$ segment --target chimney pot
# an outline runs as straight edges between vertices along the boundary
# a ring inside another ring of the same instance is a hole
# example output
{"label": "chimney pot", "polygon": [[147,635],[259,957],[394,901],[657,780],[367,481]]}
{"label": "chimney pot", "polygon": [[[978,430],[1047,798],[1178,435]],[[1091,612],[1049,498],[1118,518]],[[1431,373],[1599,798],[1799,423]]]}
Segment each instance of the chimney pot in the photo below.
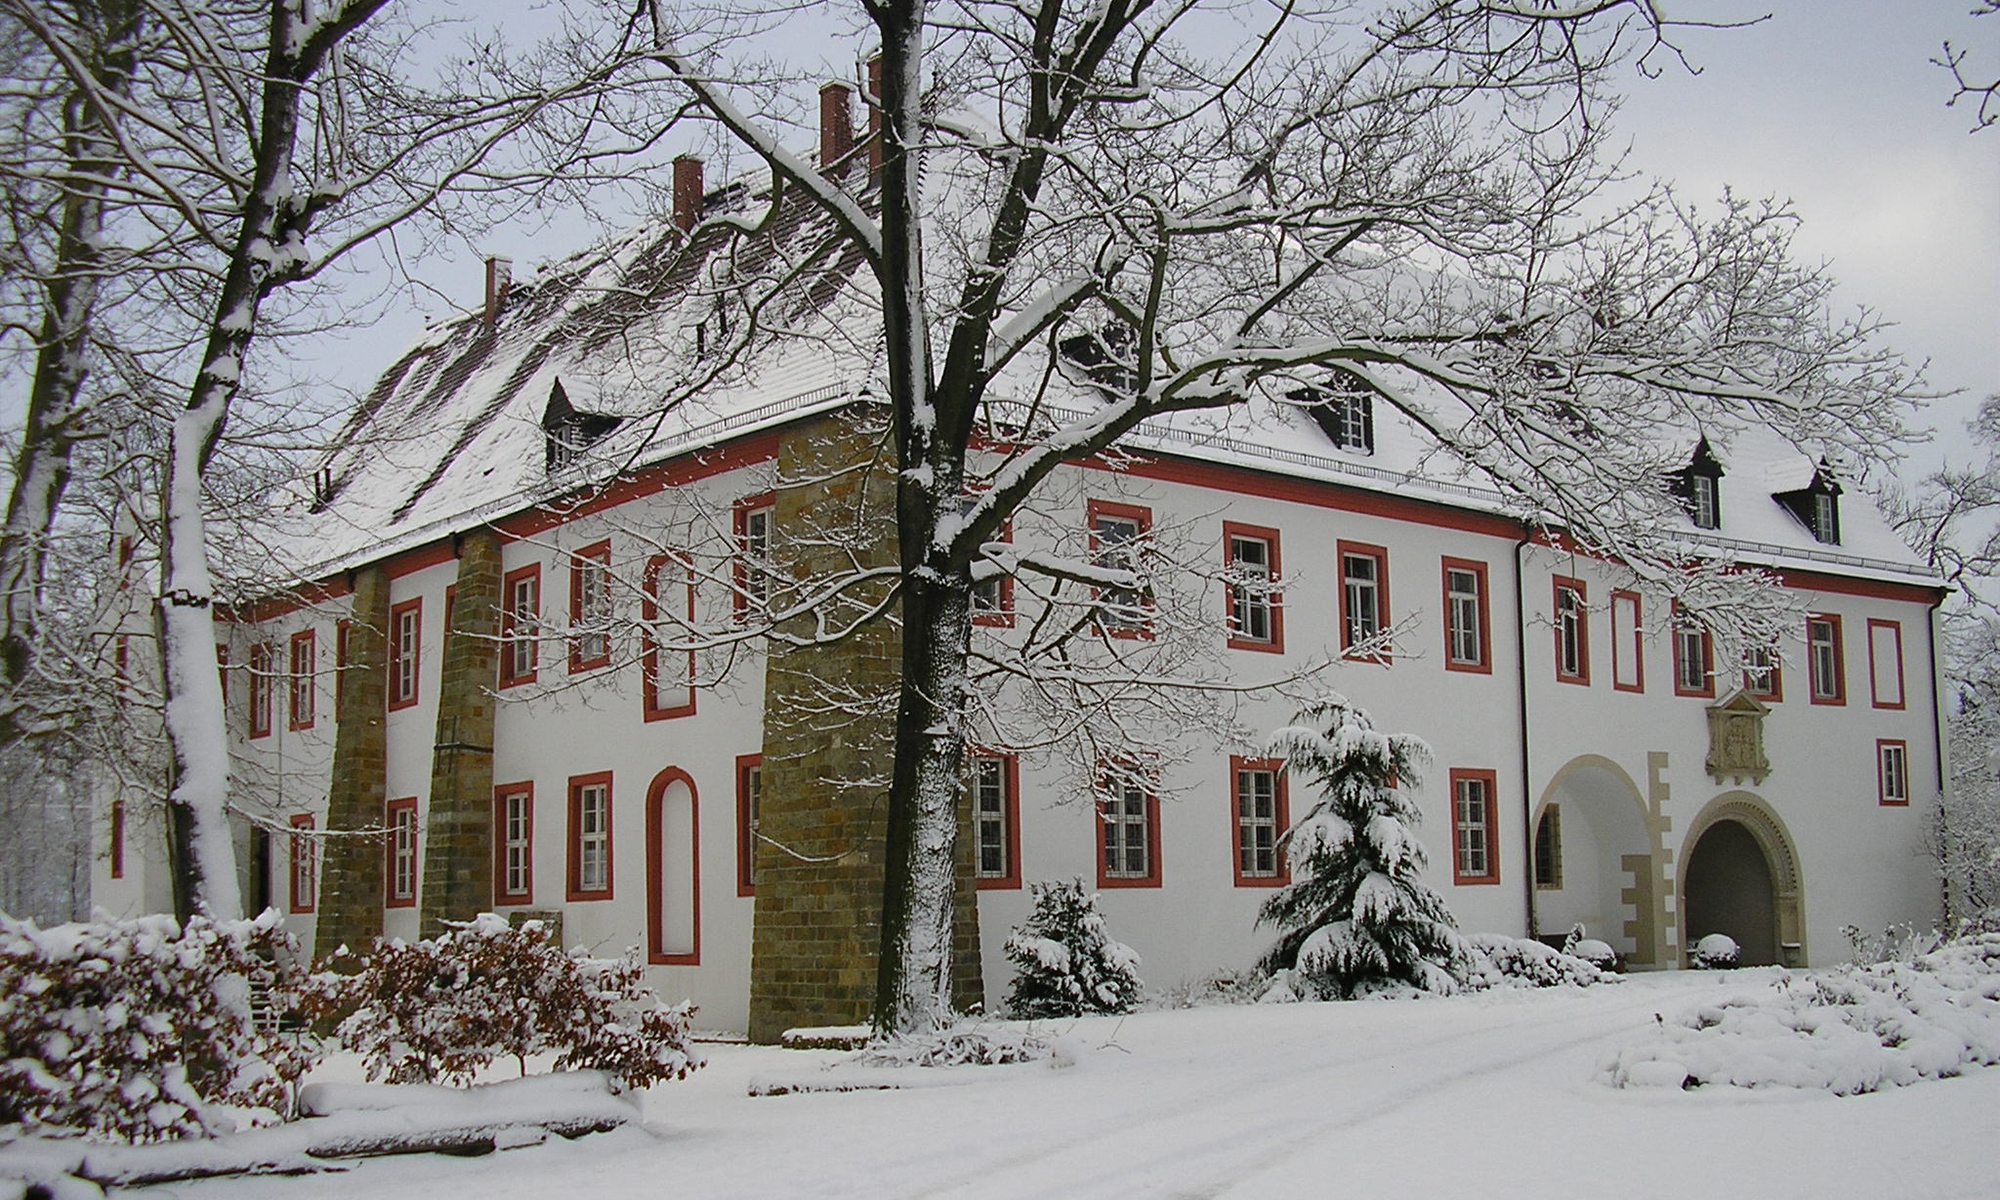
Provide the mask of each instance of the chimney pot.
{"label": "chimney pot", "polygon": [[684,233],[690,231],[701,218],[704,200],[703,161],[695,156],[683,154],[676,157],[673,164],[673,179],[672,196],[674,224]]}
{"label": "chimney pot", "polygon": [[484,323],[490,326],[495,322],[511,286],[511,258],[503,256],[489,256],[486,261],[485,296],[483,315]]}
{"label": "chimney pot", "polygon": [[822,86],[820,92],[820,140],[819,163],[822,173],[830,173],[843,168],[854,147],[850,108],[851,89],[845,83],[829,82]]}

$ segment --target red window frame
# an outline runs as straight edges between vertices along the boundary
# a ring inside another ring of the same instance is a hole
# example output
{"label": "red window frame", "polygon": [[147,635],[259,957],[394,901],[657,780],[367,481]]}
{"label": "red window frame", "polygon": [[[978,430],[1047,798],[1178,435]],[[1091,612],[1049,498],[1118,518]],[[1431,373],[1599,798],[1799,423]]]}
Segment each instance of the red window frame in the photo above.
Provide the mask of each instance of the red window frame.
{"label": "red window frame", "polygon": [[[1392,625],[1388,552],[1383,546],[1341,539],[1336,544],[1336,582],[1340,627],[1340,644],[1343,651],[1349,651],[1356,642],[1347,584],[1347,561],[1350,556],[1374,559],[1376,572],[1377,632],[1386,631]],[[1380,653],[1362,657],[1386,665],[1392,660],[1385,649]]]}
{"label": "red window frame", "polygon": [[[1281,887],[1290,883],[1289,864],[1280,841],[1289,828],[1288,782],[1283,760],[1275,758],[1254,758],[1232,755],[1229,760],[1230,824],[1230,847],[1233,882],[1236,887]],[[1273,837],[1274,873],[1269,875],[1247,873],[1244,869],[1242,775],[1248,772],[1269,772],[1273,777],[1274,831]]]}
{"label": "red window frame", "polygon": [[[1501,883],[1498,830],[1497,772],[1488,769],[1454,768],[1449,771],[1451,818],[1453,835],[1451,848],[1454,884],[1463,886],[1490,885]],[[1462,837],[1464,826],[1460,804],[1460,785],[1465,782],[1482,783],[1485,794],[1485,846],[1487,871],[1481,875],[1465,872],[1462,851]]]}
{"label": "red window frame", "polygon": [[[1447,671],[1492,674],[1492,654],[1488,564],[1482,561],[1443,556],[1441,560],[1441,590],[1444,618],[1444,666]],[[1454,657],[1456,627],[1451,577],[1454,572],[1469,573],[1477,579],[1476,615],[1480,654],[1476,661],[1460,661]]]}
{"label": "red window frame", "polygon": [[734,771],[737,811],[737,895],[746,897],[755,895],[755,865],[756,827],[761,818],[762,754],[749,754],[736,757]]}
{"label": "red window frame", "polygon": [[691,560],[678,553],[652,555],[647,562],[643,578],[641,601],[642,649],[642,716],[647,722],[693,715],[696,710],[696,694],[693,684],[696,667],[695,651],[685,650],[687,687],[680,703],[663,703],[660,688],[660,649],[654,627],[661,613],[659,591],[661,578],[667,567],[678,567],[679,587],[685,601],[684,619],[690,629],[694,618],[694,569]]}
{"label": "red window frame", "polygon": [[1272,587],[1263,595],[1270,635],[1262,640],[1247,636],[1239,628],[1236,616],[1236,584],[1225,586],[1225,620],[1229,630],[1228,648],[1282,654],[1285,648],[1283,590],[1278,586],[1282,580],[1280,535],[1277,529],[1227,521],[1221,525],[1224,570],[1235,570],[1234,541],[1239,538],[1265,543],[1267,558],[1267,577]]}
{"label": "red window frame", "polygon": [[1160,807],[1156,788],[1149,785],[1143,787],[1143,825],[1147,839],[1147,872],[1142,875],[1110,875],[1107,871],[1105,857],[1110,806],[1114,801],[1110,789],[1133,783],[1128,776],[1107,774],[1100,777],[1100,796],[1093,810],[1095,830],[1097,886],[1101,889],[1120,888],[1159,888],[1162,880],[1160,844]]}
{"label": "red window frame", "polygon": [[[1876,759],[1878,790],[1878,805],[1888,807],[1906,807],[1910,804],[1911,784],[1910,759],[1906,739],[1876,739]],[[1888,755],[1892,749],[1899,756],[1902,793],[1900,797],[1893,795],[1888,788],[1889,773],[1886,768]]]}
{"label": "red window frame", "polygon": [[[1555,671],[1556,681],[1586,686],[1590,684],[1588,585],[1578,579],[1559,575],[1552,577]],[[1563,640],[1563,595],[1566,590],[1576,597],[1577,669],[1574,673],[1565,671]]]}
{"label": "red window frame", "polygon": [[[1020,856],[1019,769],[1017,755],[974,749],[968,752],[970,803],[973,825],[973,866],[976,890],[1017,890],[1023,885]],[[982,873],[980,832],[979,826],[983,818],[979,805],[979,764],[983,762],[998,762],[1002,789],[1000,821],[1002,850],[1005,860],[1005,870],[996,874]]]}
{"label": "red window frame", "polygon": [[259,641],[250,647],[248,658],[248,738],[266,737],[273,732],[274,719],[276,674],[273,661],[275,648],[269,643]]}
{"label": "red window frame", "polygon": [[[387,708],[391,711],[412,707],[420,700],[421,684],[422,596],[390,606],[387,659]],[[411,633],[409,650],[405,651],[402,636],[406,615],[409,621]]]}
{"label": "red window frame", "polygon": [[[1694,626],[1688,622],[1677,603],[1672,610],[1672,644],[1674,679],[1674,694],[1681,697],[1714,698],[1716,691],[1712,634],[1708,629]],[[1698,633],[1701,652],[1703,684],[1700,688],[1687,687],[1683,672],[1687,666],[1685,659],[1684,635],[1691,632]]]}
{"label": "red window frame", "polygon": [[[413,796],[388,801],[385,805],[385,870],[384,874],[385,906],[391,908],[414,907],[417,902],[421,876],[420,831],[417,820],[417,799]],[[398,872],[398,836],[405,823],[409,830],[410,850],[407,894],[399,894],[399,887],[404,881]]]}
{"label": "red window frame", "polygon": [[[1100,518],[1133,522],[1137,526],[1132,542],[1135,560],[1143,554],[1153,529],[1153,515],[1150,507],[1093,499],[1086,499],[1086,527],[1088,560],[1097,566],[1100,547],[1097,525]],[[1106,637],[1151,639],[1154,635],[1151,618],[1152,602],[1150,597],[1142,597],[1137,607],[1141,615],[1133,626],[1107,625],[1093,614],[1093,625]],[[1104,589],[1092,588],[1092,600],[1097,601]]]}
{"label": "red window frame", "polygon": [[[504,688],[533,682],[538,678],[539,658],[538,632],[542,598],[540,562],[535,562],[504,574],[501,598],[499,686]],[[531,606],[524,611],[520,604],[519,585],[525,582],[532,585]]]}
{"label": "red window frame", "polygon": [[293,832],[289,838],[289,911],[297,915],[315,912],[318,877],[317,839],[310,835],[315,827],[315,818],[309,814],[294,814],[289,819],[289,825]]}
{"label": "red window frame", "polygon": [[[732,611],[740,621],[747,615],[753,598],[767,603],[770,593],[771,574],[768,563],[775,520],[775,492],[766,492],[737,500],[733,508],[732,527],[736,550],[732,565]],[[750,526],[753,515],[761,512],[766,515],[764,552],[766,561],[764,567],[753,568],[750,563]],[[761,586],[753,586],[761,578]]]}
{"label": "red window frame", "polygon": [[[569,777],[567,784],[568,812],[566,900],[574,902],[614,899],[615,886],[613,775],[605,771]],[[582,803],[584,790],[601,785],[604,790],[604,879],[602,889],[586,890],[582,885],[583,850]]]}
{"label": "red window frame", "polygon": [[112,879],[124,878],[125,842],[125,813],[123,800],[113,800],[109,815],[109,872]]}
{"label": "red window frame", "polygon": [[[1806,655],[1808,674],[1808,694],[1810,703],[1815,705],[1842,706],[1846,705],[1844,635],[1841,616],[1834,614],[1810,614],[1806,620]],[[1818,658],[1815,652],[1812,632],[1815,623],[1824,623],[1830,628],[1831,667],[1833,676],[1830,689],[1823,691]]]}
{"label": "red window frame", "polygon": [[[493,869],[493,902],[495,906],[524,905],[533,903],[534,829],[534,786],[532,780],[499,785],[494,788],[493,831],[494,864]],[[522,800],[525,841],[523,849],[523,886],[517,890],[509,888],[508,856],[510,843],[508,819],[509,801],[517,797]]]}
{"label": "red window frame", "polygon": [[[612,588],[610,541],[606,538],[571,553],[570,560],[570,597],[569,620],[572,633],[568,643],[568,670],[573,675],[608,666],[612,658],[611,602]],[[587,611],[591,602],[587,595],[593,576],[597,577],[596,602],[602,608],[596,615]],[[583,631],[585,623],[601,620],[603,627],[600,631]]]}
{"label": "red window frame", "polygon": [[295,731],[311,729],[315,722],[316,671],[316,639],[314,630],[306,629],[291,634],[288,649],[288,729]]}
{"label": "red window frame", "polygon": [[[1869,659],[1871,704],[1872,708],[1888,710],[1904,710],[1907,704],[1906,676],[1901,622],[1889,619],[1869,618],[1866,622],[1867,644]],[[1895,698],[1892,702],[1883,700],[1882,680],[1878,677],[1875,639],[1877,628],[1889,631],[1893,638],[1894,655],[1896,671],[1895,682]]]}
{"label": "red window frame", "polygon": [[[1614,690],[1632,693],[1643,693],[1645,689],[1643,600],[1638,592],[1627,589],[1615,589],[1610,592],[1607,620],[1612,661],[1612,685]],[[1631,614],[1631,625],[1628,631],[1620,632],[1618,615],[1621,605],[1627,605]],[[1623,667],[1629,655],[1633,669],[1631,682],[1622,680]]]}
{"label": "red window frame", "polygon": [[[701,941],[699,799],[693,778],[684,771],[671,767],[659,772],[649,786],[646,810],[647,832],[647,962],[658,965],[699,965]],[[661,919],[666,893],[668,864],[664,861],[665,797],[667,789],[678,781],[688,788],[690,803],[690,877],[688,881],[691,924],[691,949],[685,952],[672,953],[665,950],[665,933]]]}

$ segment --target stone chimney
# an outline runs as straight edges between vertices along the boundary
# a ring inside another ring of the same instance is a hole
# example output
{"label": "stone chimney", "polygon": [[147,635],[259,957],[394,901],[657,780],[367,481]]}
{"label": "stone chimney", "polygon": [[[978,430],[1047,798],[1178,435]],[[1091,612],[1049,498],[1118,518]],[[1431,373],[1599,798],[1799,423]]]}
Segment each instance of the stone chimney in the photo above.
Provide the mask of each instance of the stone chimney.
{"label": "stone chimney", "polygon": [[854,147],[850,107],[851,89],[842,82],[828,82],[820,88],[820,131],[819,164],[823,174],[843,168]]}
{"label": "stone chimney", "polygon": [[483,318],[486,325],[491,326],[497,318],[511,285],[511,259],[503,256],[491,256],[486,259],[485,292]]}
{"label": "stone chimney", "polygon": [[683,154],[674,158],[672,196],[674,225],[685,233],[691,230],[702,216],[704,198],[703,161],[691,155]]}
{"label": "stone chimney", "polygon": [[882,58],[879,52],[869,58],[866,67],[868,114],[868,127],[867,140],[869,169],[872,177],[879,175],[883,162],[882,123]]}

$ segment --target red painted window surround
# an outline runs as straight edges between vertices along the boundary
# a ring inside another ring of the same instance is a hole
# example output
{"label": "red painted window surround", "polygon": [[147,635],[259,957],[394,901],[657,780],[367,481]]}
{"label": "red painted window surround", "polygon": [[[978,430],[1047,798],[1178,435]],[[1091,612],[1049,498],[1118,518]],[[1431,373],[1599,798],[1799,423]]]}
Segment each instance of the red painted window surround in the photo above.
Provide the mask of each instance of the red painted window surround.
{"label": "red painted window surround", "polygon": [[[1238,887],[1281,887],[1290,883],[1289,865],[1282,848],[1275,840],[1282,837],[1290,827],[1287,777],[1282,759],[1265,759],[1231,756],[1229,761],[1230,819],[1230,850],[1234,885]],[[1275,871],[1270,874],[1246,873],[1244,865],[1244,822],[1242,785],[1244,772],[1268,772],[1272,774],[1274,787],[1274,852]]]}
{"label": "red painted window surround", "polygon": [[259,642],[250,647],[248,662],[248,737],[261,738],[271,734],[273,726],[276,677],[274,648],[268,643]]}
{"label": "red painted window surround", "polygon": [[972,767],[970,786],[976,789],[980,784],[978,761],[985,760],[999,762],[1002,812],[1001,844],[1006,870],[998,874],[981,874],[980,856],[983,844],[980,839],[978,825],[982,817],[975,793],[973,808],[974,823],[975,889],[980,890],[1019,890],[1022,885],[1019,797],[1020,791],[1018,758],[1014,755],[973,749],[968,751],[968,759]]}
{"label": "red painted window surround", "polygon": [[[525,781],[495,786],[494,792],[493,841],[494,850],[493,887],[495,905],[522,905],[533,903],[533,849],[534,843],[533,782]],[[510,803],[518,799],[525,833],[521,878],[515,887],[509,871],[513,830],[509,825]]]}
{"label": "red painted window surround", "polygon": [[1124,803],[1123,792],[1128,783],[1121,777],[1106,775],[1100,784],[1100,797],[1094,811],[1096,842],[1097,885],[1100,889],[1119,888],[1157,888],[1161,886],[1160,807],[1157,793],[1150,785],[1143,788],[1143,826],[1147,849],[1146,872],[1142,875],[1109,875],[1106,865],[1107,820],[1112,814],[1112,805]]}
{"label": "red painted window surround", "polygon": [[[1866,623],[1870,673],[1871,706],[1878,709],[1903,710],[1907,702],[1901,623],[1893,620],[1869,618]],[[1893,699],[1884,699],[1890,681],[1879,674],[1876,641],[1878,628],[1884,630],[1892,645],[1895,671]]]}
{"label": "red painted window surround", "polygon": [[304,914],[315,911],[318,871],[316,839],[311,836],[315,826],[314,818],[308,814],[294,814],[289,819],[289,825],[294,831],[289,840],[290,871],[289,908],[292,913]]}
{"label": "red painted window surround", "polygon": [[[746,615],[753,597],[760,601],[768,599],[770,583],[767,564],[753,567],[749,559],[759,551],[767,557],[770,549],[771,527],[774,521],[775,492],[766,492],[758,495],[741,498],[734,503],[732,520],[736,549],[732,569],[733,582],[732,609],[739,620]],[[753,546],[752,516],[761,512],[764,516],[762,547]]]}
{"label": "red painted window surround", "polygon": [[[1639,593],[1626,589],[1614,589],[1610,594],[1610,607],[1608,618],[1612,664],[1612,681],[1614,690],[1633,693],[1643,693],[1645,688],[1644,669],[1643,601]],[[1619,614],[1622,609],[1630,613],[1630,628],[1621,632]],[[1628,658],[1631,666],[1630,680],[1625,679]]]}
{"label": "red painted window surround", "polygon": [[[1340,539],[1336,546],[1336,581],[1339,599],[1340,641],[1343,651],[1348,649],[1364,638],[1356,637],[1364,631],[1357,626],[1357,618],[1365,619],[1366,614],[1354,610],[1354,599],[1349,595],[1348,562],[1350,557],[1373,560],[1374,565],[1375,631],[1387,630],[1392,624],[1388,551],[1382,546]],[[1387,651],[1361,659],[1387,665],[1392,661]]]}
{"label": "red painted window surround", "polygon": [[680,617],[687,623],[679,632],[691,629],[694,616],[694,576],[692,562],[679,554],[658,554],[648,559],[643,579],[641,603],[642,643],[642,716],[647,722],[693,715],[696,710],[696,694],[692,684],[696,672],[694,650],[671,652],[675,658],[684,658],[686,686],[676,681],[663,694],[661,669],[662,657],[656,627],[662,612],[661,588],[667,589],[667,602],[679,601]]}
{"label": "red painted window surround", "polygon": [[289,642],[288,703],[288,728],[294,731],[310,729],[315,721],[316,679],[316,642],[314,630],[308,629],[292,634]]}
{"label": "red painted window surround", "polygon": [[[1441,560],[1441,580],[1443,603],[1445,639],[1444,666],[1449,671],[1491,674],[1493,655],[1491,639],[1489,568],[1486,562],[1443,556]],[[1452,576],[1454,572],[1469,574],[1477,580],[1476,631],[1479,653],[1476,659],[1468,661],[1455,656],[1458,611],[1453,602]]]}
{"label": "red painted window surround", "polygon": [[503,578],[499,662],[499,686],[503,688],[533,682],[538,678],[539,652],[539,623],[541,603],[541,564],[536,562],[506,573]]}
{"label": "red painted window surround", "polygon": [[[1012,627],[1015,623],[1015,582],[1012,575],[1003,575],[993,582],[996,588],[995,607],[982,608],[974,606],[972,622],[976,626],[999,627]],[[1001,526],[994,541],[1011,543],[1013,539],[1013,520],[1010,516]]]}
{"label": "red painted window surround", "polygon": [[[1099,520],[1133,523],[1136,530],[1126,564],[1135,566],[1152,531],[1153,517],[1151,508],[1110,501],[1086,499],[1087,548],[1090,562],[1100,566],[1100,554],[1110,548],[1100,546]],[[1150,638],[1154,636],[1150,618],[1151,600],[1142,600],[1138,607],[1145,612],[1133,625],[1110,625],[1100,621],[1096,625],[1106,636],[1122,638]],[[1102,594],[1106,589],[1093,589],[1093,599]]]}
{"label": "red painted window surround", "polygon": [[[607,771],[569,777],[567,785],[568,806],[566,901],[611,900],[614,896],[614,841],[612,773]],[[587,890],[583,885],[583,802],[586,790],[598,786],[603,788],[602,832],[604,863],[601,887]]]}
{"label": "red painted window surround", "polygon": [[[1452,815],[1453,837],[1452,851],[1454,883],[1458,885],[1484,885],[1500,883],[1498,835],[1497,773],[1491,770],[1463,768],[1454,768],[1449,771],[1449,792]],[[1461,840],[1467,831],[1461,806],[1461,783],[1470,783],[1482,787],[1484,795],[1484,844],[1487,870],[1483,873],[1469,873],[1464,870],[1466,864]]]}
{"label": "red painted window surround", "polygon": [[1891,807],[1906,807],[1910,802],[1911,785],[1907,742],[1901,739],[1877,739],[1876,754],[1878,785],[1878,805]]}
{"label": "red painted window surround", "polygon": [[[1813,614],[1808,616],[1806,624],[1806,653],[1810,704],[1840,706],[1846,704],[1844,639],[1841,616],[1833,614]],[[1822,656],[1817,652],[1813,635],[1816,625],[1829,631],[1830,674],[1822,662]]]}
{"label": "red painted window surround", "polygon": [[1283,592],[1277,588],[1283,578],[1279,530],[1225,520],[1222,524],[1222,549],[1224,570],[1236,569],[1235,545],[1238,538],[1264,543],[1266,572],[1273,589],[1261,596],[1270,635],[1261,639],[1249,635],[1237,620],[1237,588],[1234,584],[1224,589],[1225,617],[1229,632],[1228,648],[1269,653],[1283,653],[1285,648]]}
{"label": "red painted window surround", "polygon": [[[1554,576],[1552,580],[1556,677],[1558,681],[1588,686],[1590,681],[1588,590],[1585,582],[1570,577]],[[1566,664],[1564,592],[1574,594],[1575,664]],[[1566,670],[1566,665],[1575,665],[1575,671]]]}
{"label": "red painted window surround", "polygon": [[391,606],[389,618],[387,657],[387,707],[391,712],[418,704],[420,689],[422,627],[422,597],[417,597]]}
{"label": "red painted window surround", "polygon": [[568,668],[571,675],[608,666],[611,660],[612,635],[609,627],[611,602],[610,543],[607,538],[572,552],[570,567],[570,599],[569,618],[572,631],[591,629],[573,633],[569,641]]}
{"label": "red painted window surround", "polygon": [[[668,768],[660,772],[648,787],[647,824],[648,963],[664,965],[699,965],[701,934],[700,893],[699,800],[693,779],[679,768]],[[690,949],[683,952],[668,952],[663,917],[668,886],[682,882],[669,878],[671,864],[665,862],[665,800],[667,789],[678,782],[686,786],[691,806],[689,832],[689,876],[686,881],[692,933]]]}
{"label": "red painted window surround", "polygon": [[[415,907],[417,900],[420,875],[420,842],[417,821],[417,801],[414,796],[387,801],[385,808],[385,906],[390,907]],[[407,837],[407,857],[402,852],[402,840]]]}
{"label": "red painted window surround", "polygon": [[1689,687],[1683,674],[1691,664],[1686,661],[1687,649],[1684,643],[1692,631],[1683,627],[1683,616],[1677,604],[1672,608],[1673,633],[1672,642],[1675,696],[1713,699],[1716,694],[1712,635],[1706,628],[1699,630],[1699,652],[1703,684],[1698,687]]}
{"label": "red painted window surround", "polygon": [[124,877],[125,841],[125,816],[123,800],[114,800],[111,806],[109,818],[109,840],[110,878],[119,879]]}
{"label": "red painted window surround", "polygon": [[737,895],[746,897],[755,895],[755,854],[759,796],[761,789],[761,754],[739,755],[735,761],[737,816]]}

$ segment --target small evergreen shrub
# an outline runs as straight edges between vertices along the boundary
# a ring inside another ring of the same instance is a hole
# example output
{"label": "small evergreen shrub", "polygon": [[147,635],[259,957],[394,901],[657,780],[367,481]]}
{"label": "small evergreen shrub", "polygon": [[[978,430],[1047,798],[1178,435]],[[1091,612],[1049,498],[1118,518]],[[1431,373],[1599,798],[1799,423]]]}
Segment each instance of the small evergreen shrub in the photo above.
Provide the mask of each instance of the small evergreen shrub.
{"label": "small evergreen shrub", "polygon": [[1087,893],[1079,880],[1038,882],[1033,885],[1033,912],[1006,941],[1005,952],[1017,971],[1006,1005],[1013,1017],[1041,1018],[1130,1012],[1137,1003],[1144,985],[1137,974],[1138,954],[1109,936],[1094,893]]}
{"label": "small evergreen shrub", "polygon": [[1561,950],[1563,954],[1579,958],[1606,972],[1619,972],[1623,965],[1615,948],[1602,940],[1587,937],[1585,927],[1580,923],[1576,923],[1566,936]]}
{"label": "small evergreen shrub", "polygon": [[298,944],[280,928],[274,909],[252,920],[216,922],[197,916],[183,928],[169,916],[95,920],[46,929],[0,915],[0,1123],[137,1141],[220,1134],[290,1115],[291,1085],[317,1058],[313,1043],[259,1029],[252,1015],[252,994],[260,991],[282,1006],[301,979]]}
{"label": "small evergreen shrub", "polygon": [[1700,938],[1691,949],[1690,958],[1693,966],[1698,969],[1727,969],[1737,967],[1740,956],[1740,948],[1736,942],[1725,934],[1711,933]]}
{"label": "small evergreen shrub", "polygon": [[338,1022],[335,1034],[348,1048],[364,1056],[369,1079],[386,1078],[389,1083],[442,1082],[463,1084],[498,1058],[511,1057],[524,1075],[529,1056],[555,1052],[557,1070],[605,1070],[621,1088],[642,1088],[665,1079],[682,1078],[702,1064],[689,1039],[693,1007],[664,1005],[645,984],[635,955],[603,960],[563,951],[538,921],[515,926],[488,912],[433,939],[415,942],[381,941],[347,973],[328,972],[312,977],[306,1010],[318,1019]]}
{"label": "small evergreen shrub", "polygon": [[1538,988],[1565,986],[1584,986],[1618,982],[1619,978],[1586,960],[1531,939],[1516,939],[1502,934],[1470,934],[1466,940],[1471,959],[1464,986],[1470,991],[1503,987]]}
{"label": "small evergreen shrub", "polygon": [[1294,882],[1272,894],[1261,909],[1259,921],[1280,929],[1280,938],[1259,964],[1266,972],[1296,971],[1293,989],[1308,998],[1344,998],[1408,988],[1432,992],[1455,992],[1468,969],[1467,950],[1444,900],[1421,879],[1427,858],[1414,830],[1421,817],[1411,795],[1430,752],[1419,739],[1376,731],[1366,713],[1335,694],[1302,709],[1294,724],[1273,734],[1270,745],[1294,773],[1317,786],[1322,796],[1283,838]]}

